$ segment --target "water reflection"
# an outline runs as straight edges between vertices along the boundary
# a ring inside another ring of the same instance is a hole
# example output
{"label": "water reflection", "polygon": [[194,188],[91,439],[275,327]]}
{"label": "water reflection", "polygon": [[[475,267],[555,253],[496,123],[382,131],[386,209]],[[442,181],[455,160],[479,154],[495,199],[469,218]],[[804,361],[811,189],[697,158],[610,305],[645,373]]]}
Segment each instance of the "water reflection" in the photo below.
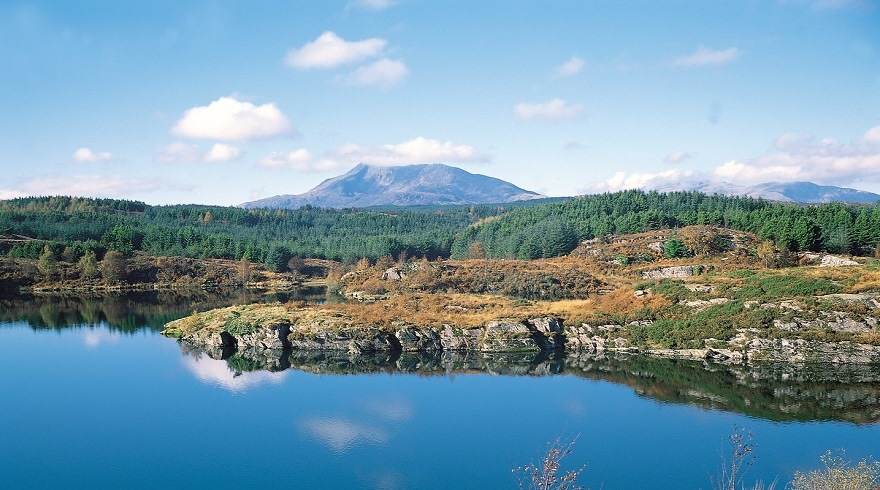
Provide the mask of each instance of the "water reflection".
{"label": "water reflection", "polygon": [[219,386],[234,392],[242,392],[252,387],[267,383],[276,384],[282,383],[286,376],[286,372],[274,372],[261,370],[244,372],[237,370],[226,361],[213,359],[207,355],[203,354],[192,354],[185,356],[182,361],[183,366],[199,380],[204,383]]}
{"label": "water reflection", "polygon": [[[267,350],[255,358],[251,352],[246,359],[241,353],[212,354],[235,372],[275,372],[292,369],[315,374],[408,373],[424,376],[457,376],[471,374],[518,376],[568,375],[629,386],[640,396],[663,402],[684,404],[739,413],[774,421],[844,421],[859,424],[880,422],[880,366],[819,364],[763,364],[748,366],[734,366],[687,360],[667,359],[618,354],[596,356],[578,353],[517,353],[491,354],[475,352],[448,352],[434,353],[414,352],[353,355],[343,351]],[[365,408],[390,420],[407,418],[412,410],[403,400],[385,400]],[[336,428],[341,433],[354,434],[354,426],[342,424]],[[582,406],[570,406],[572,412],[584,411]],[[309,426],[326,428],[324,423]],[[194,349],[181,344],[186,352]]]}
{"label": "water reflection", "polygon": [[245,290],[217,290],[208,292],[199,289],[171,291],[149,291],[113,294],[101,294],[84,292],[78,295],[20,295],[0,297],[0,322],[25,322],[35,329],[62,329],[70,326],[97,325],[105,324],[113,330],[131,332],[146,328],[158,332],[168,322],[190,314],[195,310],[201,311],[234,305],[258,302],[295,301],[323,302],[326,297],[324,288],[305,288],[299,291],[269,294]]}
{"label": "water reflection", "polygon": [[308,435],[318,442],[326,446],[336,453],[343,453],[360,444],[373,445],[385,444],[389,438],[389,433],[380,427],[364,424],[341,417],[327,417],[319,416],[306,419],[300,424],[300,428]]}

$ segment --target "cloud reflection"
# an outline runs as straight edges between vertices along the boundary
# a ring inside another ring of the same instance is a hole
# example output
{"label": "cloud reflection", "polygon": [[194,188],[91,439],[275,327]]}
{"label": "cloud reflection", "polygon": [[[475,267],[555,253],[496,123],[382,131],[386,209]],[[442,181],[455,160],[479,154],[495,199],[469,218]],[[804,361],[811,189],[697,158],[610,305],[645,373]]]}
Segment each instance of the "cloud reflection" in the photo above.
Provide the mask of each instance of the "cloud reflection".
{"label": "cloud reflection", "polygon": [[118,343],[120,337],[120,333],[103,329],[91,329],[83,331],[83,342],[86,347],[90,349],[96,348],[103,343]]}
{"label": "cloud reflection", "polygon": [[375,399],[371,400],[366,403],[366,409],[375,414],[389,421],[396,422],[402,422],[410,420],[412,418],[414,410],[412,403],[402,398],[396,397],[388,399]]}
{"label": "cloud reflection", "polygon": [[286,376],[286,372],[278,372],[258,371],[237,373],[232,370],[225,361],[213,359],[204,354],[199,354],[198,356],[186,357],[182,361],[185,368],[203,383],[219,386],[234,392],[244,391],[252,387],[267,383],[278,384],[282,383]]}
{"label": "cloud reflection", "polygon": [[315,417],[304,420],[301,424],[301,429],[318,442],[328,447],[335,452],[343,453],[351,449],[356,445],[361,444],[379,445],[388,442],[389,434],[381,428],[362,424],[338,417]]}

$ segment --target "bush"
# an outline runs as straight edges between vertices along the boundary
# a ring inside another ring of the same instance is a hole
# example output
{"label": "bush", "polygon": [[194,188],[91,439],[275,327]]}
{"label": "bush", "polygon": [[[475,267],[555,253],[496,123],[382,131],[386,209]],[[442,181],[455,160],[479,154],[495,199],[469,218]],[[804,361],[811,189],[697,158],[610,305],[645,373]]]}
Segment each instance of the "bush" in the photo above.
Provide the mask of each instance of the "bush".
{"label": "bush", "polygon": [[684,257],[688,255],[688,251],[686,247],[683,242],[679,240],[675,237],[671,237],[663,246],[663,251],[664,255],[668,258]]}
{"label": "bush", "polygon": [[791,490],[872,490],[880,487],[880,463],[870,460],[862,460],[855,467],[844,459],[844,454],[842,450],[836,454],[829,451],[820,458],[824,466],[823,469],[811,471],[807,473],[796,472],[793,480],[790,485]]}

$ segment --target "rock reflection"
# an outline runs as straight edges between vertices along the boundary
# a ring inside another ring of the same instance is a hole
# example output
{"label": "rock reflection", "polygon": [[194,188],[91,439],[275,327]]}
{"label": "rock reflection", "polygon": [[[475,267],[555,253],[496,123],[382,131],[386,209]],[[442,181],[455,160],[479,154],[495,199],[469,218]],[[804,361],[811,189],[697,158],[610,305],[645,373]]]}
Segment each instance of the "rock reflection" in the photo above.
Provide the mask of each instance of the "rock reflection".
{"label": "rock reflection", "polygon": [[[745,366],[715,364],[708,362],[620,354],[602,355],[555,352],[490,354],[478,352],[379,352],[366,355],[357,355],[342,351],[285,350],[263,351],[260,357],[249,357],[247,353],[218,352],[207,353],[216,359],[223,359],[229,370],[237,372],[278,372],[288,368],[315,374],[350,375],[364,373],[408,373],[423,376],[454,376],[470,374],[483,374],[513,376],[544,376],[564,374],[630,386],[637,395],[663,402],[685,404],[711,409],[723,410],[775,421],[842,421],[860,424],[880,422],[880,366],[864,365],[771,363]],[[186,351],[194,349],[181,344]]]}

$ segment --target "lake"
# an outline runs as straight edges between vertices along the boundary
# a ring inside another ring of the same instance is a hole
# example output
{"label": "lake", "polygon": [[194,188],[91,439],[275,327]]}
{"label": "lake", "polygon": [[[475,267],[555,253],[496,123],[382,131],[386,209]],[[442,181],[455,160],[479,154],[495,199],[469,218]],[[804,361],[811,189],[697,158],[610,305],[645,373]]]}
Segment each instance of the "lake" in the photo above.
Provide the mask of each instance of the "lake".
{"label": "lake", "polygon": [[4,372],[0,407],[0,488],[275,488],[457,489],[516,488],[511,469],[540,459],[550,440],[578,436],[564,468],[587,465],[579,481],[593,489],[657,488],[710,488],[710,476],[717,475],[728,436],[737,426],[753,432],[758,458],[746,475],[746,482],[779,480],[781,489],[795,471],[819,467],[819,456],[829,449],[845,448],[848,460],[880,455],[880,367],[815,365],[811,366],[765,365],[747,369],[685,361],[620,356],[594,357],[571,355],[400,355],[353,358],[344,353],[283,353],[278,359],[252,360],[228,352],[216,359],[158,334],[163,322],[212,307],[263,300],[321,299],[314,291],[268,298],[240,294],[136,295],[69,299],[16,298],[0,301],[0,371]]}

